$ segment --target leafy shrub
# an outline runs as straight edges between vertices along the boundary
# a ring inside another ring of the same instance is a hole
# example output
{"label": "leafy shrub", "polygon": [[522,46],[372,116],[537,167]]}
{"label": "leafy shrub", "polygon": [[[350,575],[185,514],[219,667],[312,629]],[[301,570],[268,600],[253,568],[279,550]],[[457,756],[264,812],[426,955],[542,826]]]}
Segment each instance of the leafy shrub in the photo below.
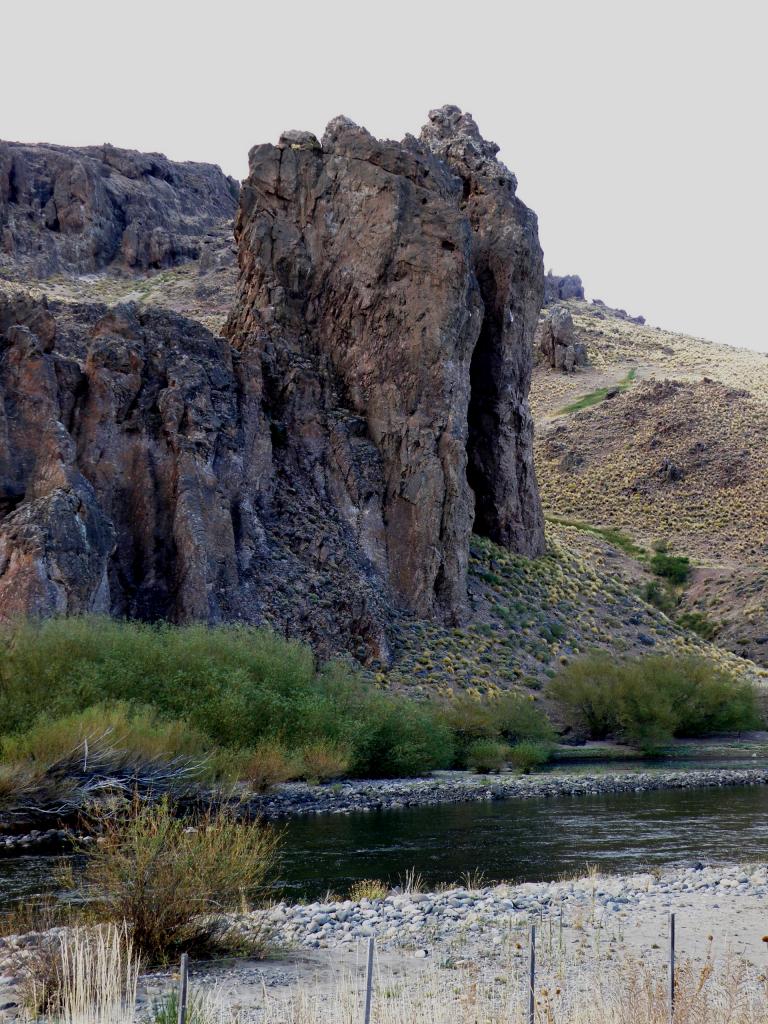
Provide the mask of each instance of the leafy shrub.
{"label": "leafy shrub", "polygon": [[466,765],[479,773],[497,772],[503,767],[509,758],[510,748],[505,744],[491,739],[478,739],[469,744],[466,754]]}
{"label": "leafy shrub", "polygon": [[358,776],[404,777],[423,774],[429,770],[450,767],[454,754],[454,744],[450,730],[435,707],[425,704],[421,705],[406,699],[377,695],[367,704],[367,714],[356,718],[351,725],[351,738],[354,751],[350,768],[352,774]]}
{"label": "leafy shrub", "polygon": [[527,739],[536,740],[551,740],[555,733],[546,717],[529,698],[517,693],[505,693],[498,696],[480,700],[464,695],[454,698],[446,705],[444,713],[445,721],[455,736],[458,756],[463,757],[470,743],[478,739],[498,739],[502,737],[510,741]]}
{"label": "leafy shrub", "polygon": [[342,777],[348,772],[351,759],[351,751],[347,746],[334,742],[319,740],[305,746],[301,751],[300,760],[302,766],[301,773],[309,782],[325,782]]}
{"label": "leafy shrub", "polygon": [[556,736],[551,724],[544,714],[529,697],[515,693],[505,693],[489,701],[489,707],[501,736],[512,742],[527,740],[553,741]]}
{"label": "leafy shrub", "polygon": [[562,668],[547,685],[547,694],[559,703],[569,724],[585,729],[593,740],[614,736],[649,751],[677,736],[695,737],[758,727],[760,720],[754,688],[748,683],[738,681],[702,658],[655,655],[618,661],[603,653],[596,653],[577,660]]}
{"label": "leafy shrub", "polygon": [[703,613],[697,612],[686,612],[681,614],[677,617],[677,621],[681,626],[694,632],[706,640],[710,640],[714,638],[718,631],[718,626],[709,619]]}
{"label": "leafy shrub", "polygon": [[544,764],[551,758],[551,748],[548,744],[525,741],[516,744],[509,750],[509,761],[524,774],[528,774],[535,768]]}
{"label": "leafy shrub", "polygon": [[[126,744],[154,744],[158,752],[187,745],[207,752],[211,773],[229,776],[245,757],[220,751],[250,751],[278,736],[287,749],[300,749],[322,741],[350,751],[349,771],[359,775],[416,775],[450,764],[454,753],[451,735],[437,707],[380,694],[342,664],[332,663],[317,671],[309,647],[282,639],[268,630],[234,626],[221,627],[153,625],[91,617],[29,622],[7,629],[0,647],[0,734],[18,736],[42,723],[65,720],[65,724],[40,726],[51,738],[60,729],[62,746],[91,726],[101,727],[102,711],[88,709],[120,706],[124,721],[119,722]],[[128,728],[144,714],[142,728]]]}
{"label": "leafy shrub", "polygon": [[673,584],[682,585],[688,580],[691,570],[690,560],[685,556],[670,555],[665,551],[656,551],[651,560],[651,568],[656,575],[670,580]]}
{"label": "leafy shrub", "polygon": [[224,813],[211,813],[200,817],[195,828],[175,816],[166,800],[149,806],[136,801],[125,814],[102,812],[99,817],[100,842],[89,848],[84,880],[97,896],[97,908],[106,920],[126,922],[135,950],[152,961],[162,961],[183,947],[195,947],[211,940],[212,922],[205,916],[239,909],[244,902],[258,900],[275,866],[279,843],[278,832],[254,822],[239,823]]}

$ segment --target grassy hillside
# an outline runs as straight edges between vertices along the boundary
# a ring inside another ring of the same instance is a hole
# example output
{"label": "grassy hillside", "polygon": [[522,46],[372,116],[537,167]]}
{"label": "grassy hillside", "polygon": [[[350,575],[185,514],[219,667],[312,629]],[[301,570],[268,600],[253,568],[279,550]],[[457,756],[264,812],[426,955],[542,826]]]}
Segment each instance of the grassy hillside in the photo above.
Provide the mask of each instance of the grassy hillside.
{"label": "grassy hillside", "polygon": [[599,649],[621,654],[662,653],[703,654],[741,678],[767,679],[768,673],[716,646],[676,622],[642,598],[643,588],[653,577],[649,570],[620,548],[627,539],[550,521],[547,525],[548,555],[530,562],[478,537],[473,540],[470,568],[470,623],[460,628],[449,629],[433,622],[407,621],[398,626],[394,668],[377,676],[380,683],[417,692],[463,690],[472,693],[492,693],[503,687],[536,692],[557,669],[588,650]]}
{"label": "grassy hillside", "polygon": [[[549,514],[599,528],[619,530],[644,552],[661,542],[677,554],[690,557],[693,567],[685,586],[674,593],[675,615],[683,622],[696,622],[716,644],[768,666],[768,476],[768,358],[764,355],[630,323],[610,315],[610,311],[578,302],[569,303],[579,337],[587,343],[591,366],[571,375],[536,367],[531,398],[537,420],[537,471],[545,509]],[[591,404],[583,400],[598,393],[601,399]],[[630,371],[636,371],[632,385],[626,386]]]}

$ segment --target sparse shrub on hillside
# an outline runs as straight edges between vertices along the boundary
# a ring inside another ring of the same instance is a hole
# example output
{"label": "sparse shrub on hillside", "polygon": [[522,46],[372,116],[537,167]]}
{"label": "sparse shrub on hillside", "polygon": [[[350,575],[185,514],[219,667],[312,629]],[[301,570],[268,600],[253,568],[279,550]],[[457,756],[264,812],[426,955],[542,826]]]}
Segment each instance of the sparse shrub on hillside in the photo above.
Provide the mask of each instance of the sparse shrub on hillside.
{"label": "sparse shrub on hillside", "polygon": [[678,603],[677,598],[670,588],[657,580],[652,580],[647,583],[642,591],[642,596],[648,603],[653,605],[670,617],[673,615]]}
{"label": "sparse shrub on hillside", "polygon": [[717,634],[719,630],[717,625],[700,612],[684,612],[677,617],[677,621],[681,626],[694,632],[706,640],[712,640]]}
{"label": "sparse shrub on hillside", "polygon": [[510,754],[510,749],[508,745],[491,739],[478,739],[473,741],[468,745],[465,756],[466,766],[480,773],[497,772],[508,762]]}
{"label": "sparse shrub on hillside", "polygon": [[602,739],[610,736],[622,739],[645,750],[653,750],[677,736],[695,737],[758,727],[760,719],[755,691],[750,684],[736,680],[703,658],[654,655],[620,661],[602,653],[595,653],[575,661],[561,669],[547,686],[547,694],[559,703],[570,724],[586,730],[593,739]]}

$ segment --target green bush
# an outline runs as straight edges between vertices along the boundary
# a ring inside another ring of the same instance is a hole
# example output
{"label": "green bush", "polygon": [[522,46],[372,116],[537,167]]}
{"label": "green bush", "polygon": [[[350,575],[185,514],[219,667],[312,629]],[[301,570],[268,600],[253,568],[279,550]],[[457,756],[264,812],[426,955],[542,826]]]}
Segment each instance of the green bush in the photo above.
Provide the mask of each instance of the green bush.
{"label": "green bush", "polygon": [[685,556],[670,555],[664,550],[655,552],[651,560],[651,568],[656,575],[664,578],[677,585],[682,585],[688,580],[691,570],[690,560]]}
{"label": "green bush", "polygon": [[86,743],[93,747],[105,745],[120,750],[128,750],[146,759],[190,756],[199,758],[202,764],[211,745],[210,740],[201,732],[183,721],[159,719],[157,712],[152,708],[132,707],[123,701],[112,705],[99,704],[55,719],[45,716],[40,718],[26,731],[0,739],[0,753],[4,762],[31,762],[46,765],[69,754]]}
{"label": "green bush", "polygon": [[706,640],[712,640],[716,635],[719,627],[702,613],[698,612],[686,612],[681,614],[677,617],[677,621],[681,626],[694,632]]}
{"label": "green bush", "polygon": [[647,583],[643,589],[642,594],[644,600],[653,605],[670,617],[673,615],[678,602],[676,597],[669,586],[663,584],[657,580],[652,580]]}
{"label": "green bush", "polygon": [[471,742],[467,748],[466,757],[466,766],[480,773],[496,772],[500,770],[509,759],[510,749],[508,745],[489,739],[479,739]]}
{"label": "green bush", "polygon": [[454,744],[450,729],[434,706],[417,704],[402,697],[398,698],[377,694],[367,706],[368,715],[358,716],[351,726],[353,753],[351,773],[358,776],[400,777],[423,774],[430,770],[450,767],[454,757]]}
{"label": "green bush", "polygon": [[552,747],[546,743],[525,741],[514,745],[509,752],[509,761],[524,774],[529,774],[531,770],[548,762],[552,753]]}
{"label": "green bush", "polygon": [[[157,753],[205,752],[216,771],[227,776],[248,762],[245,753],[277,740],[284,749],[299,750],[323,744],[348,753],[350,772],[361,775],[416,775],[451,764],[454,742],[438,706],[382,695],[342,664],[332,663],[317,671],[310,648],[281,638],[267,630],[235,626],[223,627],[152,625],[88,617],[29,622],[6,630],[0,649],[0,730],[8,760],[48,737],[59,747],[76,743],[85,732],[113,723],[115,738],[141,752],[152,743]],[[263,777],[288,771],[271,761]]]}
{"label": "green bush", "polygon": [[547,694],[559,704],[568,724],[583,729],[595,740],[613,736],[647,751],[653,750],[677,736],[694,737],[759,727],[760,721],[755,690],[749,683],[737,681],[702,657],[654,655],[618,661],[603,653],[595,653],[579,659],[562,668],[547,685]]}

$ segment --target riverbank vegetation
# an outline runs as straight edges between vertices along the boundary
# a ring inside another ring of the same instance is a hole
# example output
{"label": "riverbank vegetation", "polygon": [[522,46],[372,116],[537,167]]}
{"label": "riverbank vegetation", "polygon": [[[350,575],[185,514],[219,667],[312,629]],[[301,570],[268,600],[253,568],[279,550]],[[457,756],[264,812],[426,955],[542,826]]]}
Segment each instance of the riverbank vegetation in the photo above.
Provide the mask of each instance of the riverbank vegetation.
{"label": "riverbank vegetation", "polygon": [[[21,624],[7,631],[0,649],[0,805],[56,799],[56,786],[72,787],[73,771],[81,785],[100,760],[126,784],[168,789],[174,774],[209,786],[239,782],[257,793],[290,779],[326,782],[345,777],[406,777],[454,767],[496,772],[509,763],[525,773],[550,758],[557,735],[538,702],[515,690],[484,697],[465,695],[417,700],[384,691],[339,662],[317,667],[310,648],[256,628],[150,625],[97,618],[73,618]],[[759,727],[755,691],[699,657],[654,655],[620,660],[597,652],[561,666],[548,685],[545,696],[567,728],[590,739],[614,738],[645,751],[655,750],[674,737],[694,737]],[[173,764],[174,772],[157,774],[160,764]],[[154,766],[140,773],[136,764]]]}
{"label": "riverbank vegetation", "polygon": [[156,626],[97,618],[74,618],[22,624],[7,632],[0,653],[0,802],[22,784],[34,786],[49,765],[81,748],[84,760],[107,747],[147,761],[175,759],[189,766],[194,762],[201,783],[248,781],[257,791],[290,779],[326,781],[341,777],[398,777],[423,774],[434,769],[469,766],[471,744],[484,740],[496,742],[503,761],[518,742],[550,743],[555,735],[542,711],[525,695],[510,692],[494,698],[417,701],[382,691],[339,662],[318,667],[308,646],[282,639],[268,630],[242,627]]}
{"label": "riverbank vegetation", "polygon": [[762,723],[755,690],[750,684],[736,680],[702,658],[656,655],[618,660],[599,652],[579,659],[560,669],[547,688],[548,696],[558,705],[568,725],[591,739],[615,738],[646,751],[654,751],[678,737],[692,738],[760,728]]}

